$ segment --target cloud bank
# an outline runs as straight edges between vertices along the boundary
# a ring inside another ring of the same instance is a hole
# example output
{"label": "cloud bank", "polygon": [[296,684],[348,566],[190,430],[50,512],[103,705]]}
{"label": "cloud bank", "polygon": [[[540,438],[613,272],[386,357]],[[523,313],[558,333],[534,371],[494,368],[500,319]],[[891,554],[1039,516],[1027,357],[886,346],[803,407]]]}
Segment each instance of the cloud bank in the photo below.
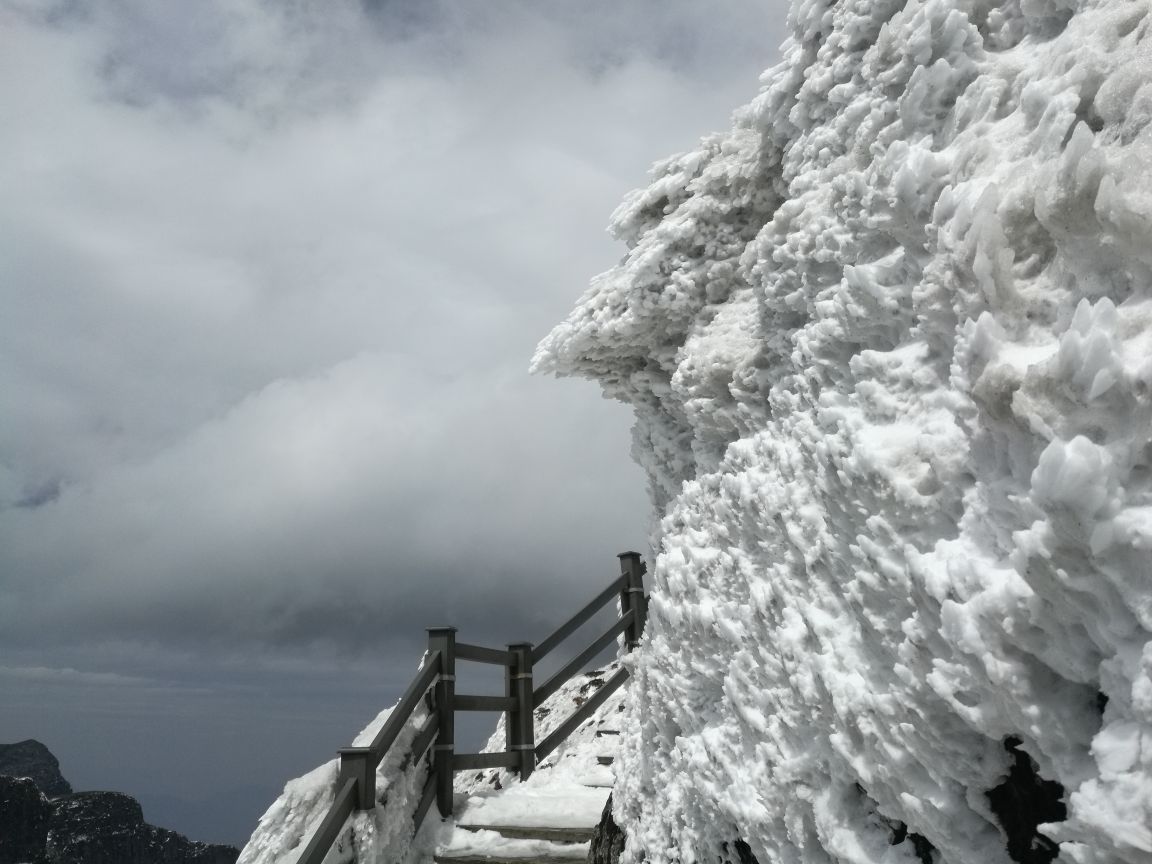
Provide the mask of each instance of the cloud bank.
{"label": "cloud bank", "polygon": [[[778,41],[771,8],[748,2],[581,4],[213,0],[197,4],[0,2],[0,364],[0,643],[8,666],[167,681],[196,692],[264,679],[268,706],[346,673],[377,670],[384,689],[408,675],[426,625],[452,620],[478,641],[534,637],[615,569],[614,553],[643,544],[647,529],[643,479],[626,458],[628,411],[599,399],[594,386],[532,379],[526,369],[536,340],[619,250],[602,229],[610,211],[660,153],[690,147],[753,90]],[[83,723],[95,691],[62,672],[48,700],[25,675],[20,706],[0,710],[0,737],[28,737],[51,720],[63,739]],[[163,688],[148,688],[116,722],[128,739]],[[95,764],[66,740],[49,742],[81,782]],[[256,721],[233,690],[213,703]],[[357,696],[378,709],[380,692]]]}

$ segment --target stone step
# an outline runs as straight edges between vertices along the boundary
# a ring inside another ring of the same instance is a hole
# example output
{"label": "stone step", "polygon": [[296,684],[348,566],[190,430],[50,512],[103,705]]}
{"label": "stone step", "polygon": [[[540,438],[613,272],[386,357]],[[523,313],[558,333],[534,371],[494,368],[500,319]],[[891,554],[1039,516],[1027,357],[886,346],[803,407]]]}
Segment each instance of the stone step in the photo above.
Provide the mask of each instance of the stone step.
{"label": "stone step", "polygon": [[[454,829],[451,842],[437,850],[433,860],[439,864],[574,864],[586,861],[590,846],[590,842],[555,842],[534,837],[510,837],[496,833],[496,826],[475,826],[470,830],[458,825]],[[511,827],[514,832],[518,826]]]}
{"label": "stone step", "polygon": [[580,854],[572,856],[541,855],[537,854],[525,857],[519,856],[489,856],[466,853],[462,855],[440,854],[434,855],[433,860],[437,864],[573,864],[573,862],[585,862],[589,849],[582,845]]}
{"label": "stone step", "polygon": [[573,864],[586,861],[594,828],[582,826],[501,825],[494,821],[487,824],[456,824],[446,842],[435,851],[434,860],[446,864]]}
{"label": "stone step", "polygon": [[486,825],[458,824],[458,828],[470,832],[493,831],[506,838],[515,839],[542,840],[557,843],[583,843],[591,840],[595,830],[594,826],[582,827],[567,827],[500,825],[484,824]]}

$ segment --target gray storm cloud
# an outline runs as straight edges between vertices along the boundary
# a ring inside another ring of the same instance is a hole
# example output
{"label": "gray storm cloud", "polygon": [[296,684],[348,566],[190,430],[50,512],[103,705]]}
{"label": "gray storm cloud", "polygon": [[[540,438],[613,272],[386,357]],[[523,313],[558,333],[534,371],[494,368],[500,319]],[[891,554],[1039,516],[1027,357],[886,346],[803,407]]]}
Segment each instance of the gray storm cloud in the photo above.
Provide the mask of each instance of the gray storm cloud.
{"label": "gray storm cloud", "polygon": [[[692,145],[748,96],[779,42],[770,8],[757,3],[426,3],[223,0],[191,4],[114,0],[91,4],[0,1],[0,546],[0,636],[8,700],[0,708],[0,741],[59,730],[54,749],[74,766],[76,786],[125,761],[81,729],[102,701],[88,674],[159,681],[103,715],[118,718],[108,740],[134,741],[172,682],[187,716],[256,718],[285,710],[337,730],[334,688],[373,668],[380,688],[353,694],[374,711],[414,663],[424,627],[450,617],[480,641],[532,637],[612,572],[615,552],[645,544],[648,512],[641,475],[628,460],[627,410],[601,400],[593,386],[529,378],[526,368],[537,340],[620,251],[602,229],[623,193],[642,182],[651,159]],[[142,769],[140,794],[193,795]],[[266,792],[317,755],[304,754],[258,781]],[[235,722],[222,733],[236,759],[249,743]]]}

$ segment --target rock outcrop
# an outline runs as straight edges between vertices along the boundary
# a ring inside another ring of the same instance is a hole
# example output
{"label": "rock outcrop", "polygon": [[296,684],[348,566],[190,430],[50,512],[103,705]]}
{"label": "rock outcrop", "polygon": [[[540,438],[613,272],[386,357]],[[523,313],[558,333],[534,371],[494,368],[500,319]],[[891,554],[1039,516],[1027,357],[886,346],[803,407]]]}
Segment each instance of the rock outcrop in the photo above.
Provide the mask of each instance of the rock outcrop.
{"label": "rock outcrop", "polygon": [[11,745],[0,745],[0,864],[235,864],[239,851],[232,846],[194,842],[179,833],[145,823],[140,803],[124,793],[100,791],[74,793],[60,772],[58,761],[41,742],[30,740]]}
{"label": "rock outcrop", "polygon": [[72,793],[73,789],[60,772],[58,760],[44,744],[32,738],[12,744],[0,745],[0,776],[30,778],[41,792],[48,798],[55,798]]}
{"label": "rock outcrop", "polygon": [[51,811],[51,805],[39,789],[34,781],[25,777],[0,776],[0,864],[14,864],[37,861],[45,848]]}
{"label": "rock outcrop", "polygon": [[600,821],[591,840],[587,864],[618,864],[625,845],[625,836],[623,832],[613,819],[612,812],[612,796],[610,795],[604,807]]}
{"label": "rock outcrop", "polygon": [[133,798],[118,792],[83,792],[52,801],[53,809],[45,845],[45,860],[50,864],[234,864],[239,852],[234,847],[194,842],[175,832],[145,824],[140,804]]}

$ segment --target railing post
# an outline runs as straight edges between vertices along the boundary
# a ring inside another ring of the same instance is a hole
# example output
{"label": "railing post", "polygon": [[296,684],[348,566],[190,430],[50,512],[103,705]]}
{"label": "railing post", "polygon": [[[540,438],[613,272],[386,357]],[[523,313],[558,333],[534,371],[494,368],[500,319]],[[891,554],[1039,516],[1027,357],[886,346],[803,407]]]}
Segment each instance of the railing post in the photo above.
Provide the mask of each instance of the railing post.
{"label": "railing post", "polygon": [[532,643],[512,643],[508,645],[510,661],[506,669],[506,695],[517,699],[517,707],[506,715],[506,742],[508,751],[518,753],[520,757],[518,769],[521,782],[527,780],[535,768],[535,745],[534,732]]}
{"label": "railing post", "polygon": [[626,581],[620,593],[621,616],[626,615],[629,611],[634,612],[634,616],[624,633],[625,650],[630,651],[637,647],[646,622],[647,606],[643,583],[643,576],[646,567],[639,552],[626,552],[618,555],[621,566],[621,574],[626,577]]}
{"label": "railing post", "polygon": [[450,817],[453,811],[453,780],[452,759],[454,751],[455,642],[456,628],[452,627],[428,628],[428,651],[440,651],[440,676],[433,690],[434,705],[439,714],[438,734],[434,746],[433,768],[436,778],[436,798],[438,810],[442,817]]}
{"label": "railing post", "polygon": [[357,781],[357,789],[355,801],[355,809],[361,811],[374,809],[376,804],[375,787],[375,765],[371,759],[372,749],[367,747],[346,747],[339,750],[340,759],[337,789],[341,787],[347,778],[352,777]]}

